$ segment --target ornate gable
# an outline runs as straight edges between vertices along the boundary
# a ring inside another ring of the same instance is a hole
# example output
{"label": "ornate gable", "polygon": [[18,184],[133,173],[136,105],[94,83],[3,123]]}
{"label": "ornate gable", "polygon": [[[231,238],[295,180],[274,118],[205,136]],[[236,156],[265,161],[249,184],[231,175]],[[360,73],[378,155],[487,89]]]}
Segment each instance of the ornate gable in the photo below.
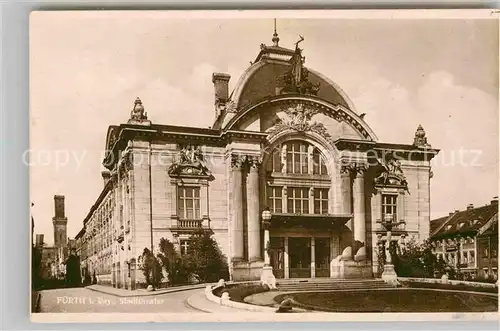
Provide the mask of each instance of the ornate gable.
{"label": "ornate gable", "polygon": [[270,137],[288,129],[300,132],[306,132],[308,131],[317,133],[331,143],[333,143],[331,135],[327,131],[326,127],[322,123],[314,122],[311,123],[312,117],[320,111],[303,103],[299,103],[291,106],[286,106],[282,109],[286,115],[286,118],[277,120],[272,127],[268,130]]}
{"label": "ornate gable", "polygon": [[180,149],[178,161],[171,164],[168,170],[168,174],[172,177],[206,177],[211,180],[213,176],[211,172],[208,168],[204,160],[203,155],[199,146],[189,145],[179,145]]}
{"label": "ornate gable", "polygon": [[393,157],[393,155],[389,155],[386,159],[380,159],[379,164],[376,169],[374,180],[374,185],[376,188],[385,187],[390,187],[401,188],[409,193],[408,188],[408,183],[404,174],[401,168],[400,161]]}

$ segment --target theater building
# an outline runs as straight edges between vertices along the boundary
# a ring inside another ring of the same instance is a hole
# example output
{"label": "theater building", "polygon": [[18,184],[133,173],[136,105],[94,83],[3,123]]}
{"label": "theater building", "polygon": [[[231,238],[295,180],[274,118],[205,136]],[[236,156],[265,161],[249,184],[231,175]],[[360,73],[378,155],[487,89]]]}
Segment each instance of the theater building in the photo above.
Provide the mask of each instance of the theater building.
{"label": "theater building", "polygon": [[[388,214],[401,223],[393,232],[393,241],[409,235],[423,241],[429,237],[431,159],[439,152],[429,145],[422,126],[408,134],[407,143],[382,143],[341,89],[326,77],[306,66],[299,42],[290,49],[281,47],[276,32],[269,47],[262,44],[255,60],[241,76],[232,92],[228,90],[229,74],[213,73],[214,105],[207,105],[206,111],[215,114],[211,128],[182,127],[154,123],[154,114],[146,115],[147,100],[136,99],[127,123],[109,126],[105,144],[108,153],[103,163],[108,170],[103,172],[104,188],[85,220],[83,237],[89,268],[97,268],[98,279],[118,287],[135,288],[144,278],[138,268],[138,258],[145,247],[157,247],[161,237],[171,240],[182,253],[189,250],[189,236],[196,228],[211,232],[229,261],[231,279],[236,280],[259,279],[267,252],[276,278],[338,278],[373,277],[377,269],[376,247],[385,237],[385,230],[377,223]],[[270,223],[263,223],[261,215],[267,207],[271,213]]]}

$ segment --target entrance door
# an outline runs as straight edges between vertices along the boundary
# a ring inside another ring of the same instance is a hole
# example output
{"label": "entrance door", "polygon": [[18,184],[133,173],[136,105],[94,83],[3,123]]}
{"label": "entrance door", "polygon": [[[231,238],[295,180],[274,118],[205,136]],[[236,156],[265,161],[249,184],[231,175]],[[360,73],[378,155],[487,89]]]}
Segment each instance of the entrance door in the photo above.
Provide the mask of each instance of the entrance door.
{"label": "entrance door", "polygon": [[330,277],[330,238],[315,238],[315,277]]}
{"label": "entrance door", "polygon": [[311,238],[307,237],[305,238],[289,237],[288,241],[288,245],[290,270],[290,278],[311,278],[311,245],[310,247]]}
{"label": "entrance door", "polygon": [[284,278],[284,238],[280,237],[270,237],[270,262],[273,269],[273,273],[276,278]]}

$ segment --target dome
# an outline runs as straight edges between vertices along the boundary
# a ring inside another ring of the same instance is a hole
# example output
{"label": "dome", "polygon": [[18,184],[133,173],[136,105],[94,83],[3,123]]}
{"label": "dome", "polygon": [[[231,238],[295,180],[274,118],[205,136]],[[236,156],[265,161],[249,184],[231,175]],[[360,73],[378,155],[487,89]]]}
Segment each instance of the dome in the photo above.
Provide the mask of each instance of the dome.
{"label": "dome", "polygon": [[[284,76],[294,70],[294,60],[300,57],[299,64],[301,68],[304,60],[301,54],[301,49],[292,50],[276,46],[266,46],[262,43],[261,51],[252,65],[241,76],[231,97],[234,102],[237,109],[240,110],[249,106],[265,98],[277,95]],[[309,68],[304,67],[302,70],[307,71],[307,81],[313,86],[318,86],[318,90],[314,94],[318,97],[334,105],[340,105],[354,111],[352,103],[341,89],[333,82],[319,73]]]}
{"label": "dome", "polygon": [[[291,64],[275,61],[267,61],[254,64],[247,70],[238,83],[237,87],[233,93],[233,99],[236,103],[237,109],[242,109],[264,98],[276,95],[276,89],[280,77],[290,70]],[[319,85],[317,96],[335,105],[341,105],[352,110],[350,103],[339,89],[321,75],[313,70],[309,69],[309,80],[312,84]]]}

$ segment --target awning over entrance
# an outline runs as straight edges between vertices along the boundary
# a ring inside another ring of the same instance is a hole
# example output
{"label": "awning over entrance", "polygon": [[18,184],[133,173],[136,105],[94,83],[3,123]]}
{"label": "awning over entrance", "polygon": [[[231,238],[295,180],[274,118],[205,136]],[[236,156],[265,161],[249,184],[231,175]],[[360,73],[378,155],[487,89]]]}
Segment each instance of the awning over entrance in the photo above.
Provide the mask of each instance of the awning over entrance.
{"label": "awning over entrance", "polygon": [[276,228],[284,228],[301,227],[306,228],[329,229],[339,228],[346,224],[353,216],[350,214],[299,214],[277,213],[273,213],[271,219],[271,229]]}

